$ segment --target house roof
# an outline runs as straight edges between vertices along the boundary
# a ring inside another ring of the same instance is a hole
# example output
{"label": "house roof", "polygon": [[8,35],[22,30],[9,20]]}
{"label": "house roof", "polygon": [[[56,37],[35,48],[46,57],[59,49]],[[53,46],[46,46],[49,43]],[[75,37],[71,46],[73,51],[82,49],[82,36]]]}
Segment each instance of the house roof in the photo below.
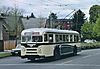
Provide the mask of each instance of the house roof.
{"label": "house roof", "polygon": [[[72,22],[72,19],[55,19],[55,23],[62,22]],[[49,19],[47,19],[47,23],[49,23]]]}
{"label": "house roof", "polygon": [[46,21],[46,19],[44,18],[32,18],[26,19],[28,18],[22,18],[22,22],[24,26],[25,29],[34,28],[36,28],[45,27]]}
{"label": "house roof", "polygon": [[9,30],[11,31],[15,31],[16,29],[16,24],[19,23],[19,18],[21,17],[10,16],[6,16],[5,21],[9,26]]}
{"label": "house roof", "polygon": [[2,23],[2,24],[6,29],[7,31],[9,27],[9,26],[5,21],[4,19],[6,18],[0,15],[0,23]]}

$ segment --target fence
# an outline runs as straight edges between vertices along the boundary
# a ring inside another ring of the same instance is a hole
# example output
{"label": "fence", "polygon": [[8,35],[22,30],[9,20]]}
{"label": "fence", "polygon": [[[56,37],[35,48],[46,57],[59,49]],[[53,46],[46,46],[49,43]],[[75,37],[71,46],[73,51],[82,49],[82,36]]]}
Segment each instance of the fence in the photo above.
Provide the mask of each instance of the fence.
{"label": "fence", "polygon": [[16,40],[7,40],[9,41],[4,41],[4,50],[10,50],[15,48],[16,46]]}

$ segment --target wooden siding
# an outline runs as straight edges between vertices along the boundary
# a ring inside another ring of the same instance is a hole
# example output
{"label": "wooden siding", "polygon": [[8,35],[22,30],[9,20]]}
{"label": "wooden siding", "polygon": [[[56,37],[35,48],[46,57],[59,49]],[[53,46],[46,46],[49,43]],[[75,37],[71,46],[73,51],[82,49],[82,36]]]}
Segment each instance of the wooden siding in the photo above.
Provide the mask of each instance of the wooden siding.
{"label": "wooden siding", "polygon": [[4,41],[4,50],[10,50],[15,48],[16,47],[15,44],[16,46],[16,41],[14,40],[10,40],[8,41]]}

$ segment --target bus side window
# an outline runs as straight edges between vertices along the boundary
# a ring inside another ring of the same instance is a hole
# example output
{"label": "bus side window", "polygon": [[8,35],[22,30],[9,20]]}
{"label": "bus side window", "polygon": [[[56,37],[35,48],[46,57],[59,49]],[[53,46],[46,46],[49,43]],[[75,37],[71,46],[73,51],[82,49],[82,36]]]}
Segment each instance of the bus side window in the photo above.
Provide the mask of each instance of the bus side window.
{"label": "bus side window", "polygon": [[44,41],[47,41],[47,34],[44,34]]}
{"label": "bus side window", "polygon": [[59,42],[59,38],[58,35],[55,35],[56,42]]}
{"label": "bus side window", "polygon": [[69,38],[67,34],[66,36],[65,39],[66,37],[66,42],[70,41],[69,40]]}
{"label": "bus side window", "polygon": [[78,36],[74,35],[74,41],[77,42],[77,37]]}
{"label": "bus side window", "polygon": [[79,40],[79,39],[78,35],[75,35],[74,38],[75,42],[78,42]]}
{"label": "bus side window", "polygon": [[62,35],[59,35],[59,36],[60,41],[58,42],[63,42],[63,40]]}
{"label": "bus side window", "polygon": [[70,42],[73,42],[73,38],[71,34],[70,37]]}
{"label": "bus side window", "polygon": [[77,36],[77,42],[79,42],[79,39],[80,41],[78,34]]}
{"label": "bus side window", "polygon": [[53,34],[49,34],[49,42],[53,42]]}
{"label": "bus side window", "polygon": [[65,38],[66,39],[64,34],[63,37],[63,42],[65,42]]}

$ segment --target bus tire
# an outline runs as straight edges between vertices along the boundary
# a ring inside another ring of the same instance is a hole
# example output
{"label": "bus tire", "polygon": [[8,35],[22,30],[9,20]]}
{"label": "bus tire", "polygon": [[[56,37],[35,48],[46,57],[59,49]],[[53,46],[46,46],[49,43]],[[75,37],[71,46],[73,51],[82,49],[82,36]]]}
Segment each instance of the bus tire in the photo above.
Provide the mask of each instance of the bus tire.
{"label": "bus tire", "polygon": [[32,62],[34,62],[36,60],[34,59],[28,59]]}
{"label": "bus tire", "polygon": [[29,60],[33,62],[34,60],[35,62],[35,58],[33,57],[28,57]]}
{"label": "bus tire", "polygon": [[73,56],[76,56],[77,54],[77,48],[76,44],[73,48]]}
{"label": "bus tire", "polygon": [[54,59],[57,60],[61,58],[59,47],[56,47],[54,51]]}

